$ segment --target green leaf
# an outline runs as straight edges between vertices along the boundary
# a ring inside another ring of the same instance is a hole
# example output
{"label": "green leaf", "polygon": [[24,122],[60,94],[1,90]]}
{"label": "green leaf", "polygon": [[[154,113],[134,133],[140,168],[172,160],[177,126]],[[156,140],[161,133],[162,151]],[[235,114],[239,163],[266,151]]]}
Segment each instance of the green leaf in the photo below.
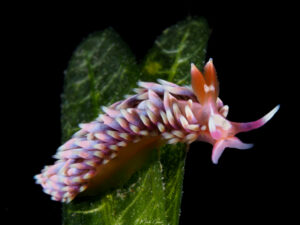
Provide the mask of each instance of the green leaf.
{"label": "green leaf", "polygon": [[[205,60],[206,48],[210,32],[206,22],[202,19],[194,19],[188,18],[188,19],[177,24],[163,31],[163,33],[155,42],[154,46],[150,51],[143,65],[142,70],[144,74],[144,78],[153,80],[159,78],[171,81],[181,85],[188,85],[190,82],[190,65],[192,61],[202,69]],[[176,145],[168,145],[161,147],[160,151],[161,153],[160,161],[162,166],[165,189],[166,210],[167,224],[175,225],[179,223],[180,210],[184,172],[187,145],[182,144],[178,144]]]}
{"label": "green leaf", "polygon": [[92,197],[88,199],[77,199],[72,203],[64,205],[63,215],[64,219],[64,224],[83,224],[87,225],[94,224],[103,224],[108,225],[117,224],[143,224],[147,222],[147,224],[167,224],[165,214],[164,202],[160,199],[164,199],[163,184],[161,178],[161,167],[157,155],[157,151],[153,151],[151,163],[147,167],[140,170],[130,179],[124,187],[113,190],[100,196]]}
{"label": "green leaf", "polygon": [[[92,121],[100,111],[100,105],[108,105],[121,99],[124,94],[131,94],[130,90],[136,86],[136,80],[145,80],[154,81],[158,78],[164,79],[181,84],[189,84],[189,77],[190,63],[193,62],[201,67],[204,61],[206,46],[209,34],[208,26],[203,19],[188,19],[165,30],[161,36],[156,40],[154,46],[149,52],[140,68],[139,68],[133,55],[127,46],[111,28],[91,35],[79,45],[70,61],[66,74],[62,108],[62,121],[63,141],[67,140],[77,129],[78,123]],[[139,170],[123,185],[96,196],[85,198],[75,198],[71,203],[63,205],[63,224],[86,224],[112,225],[131,224],[178,224],[179,220],[185,157],[186,157],[186,146],[183,144],[162,146],[158,151],[152,150],[144,166]]]}
{"label": "green leaf", "polygon": [[[62,109],[62,119],[63,139],[65,140],[71,136],[77,129],[78,123],[85,121],[90,121],[94,119],[100,111],[100,106],[110,104],[121,99],[124,94],[128,94],[133,87],[135,87],[141,73],[139,71],[134,57],[126,45],[112,29],[107,30],[90,35],[77,49],[74,53],[66,73]],[[153,151],[148,166],[139,171],[121,188],[110,191],[101,195],[90,198],[77,198],[69,204],[64,204],[63,209],[63,224],[127,224],[142,223],[147,220],[151,224],[158,222],[162,224],[166,224],[166,219],[164,211],[165,205],[161,199],[164,199],[163,184],[161,177],[161,170],[159,161],[157,151]]]}
{"label": "green leaf", "polygon": [[188,18],[188,19],[166,29],[160,37],[158,37],[148,55],[143,66],[144,77],[143,78],[152,80],[158,78],[168,80],[180,85],[189,84],[190,82],[190,66],[192,62],[201,69],[204,63],[206,51],[206,47],[210,32],[210,31],[204,19],[194,19]]}
{"label": "green leaf", "polygon": [[[97,32],[91,35],[78,46],[71,59],[65,74],[64,91],[62,98],[62,115],[61,120],[63,141],[66,141],[72,134],[78,130],[78,123],[93,121],[100,111],[100,106],[111,104],[121,99],[134,88],[139,77],[139,70],[134,56],[128,47],[111,27],[101,32]],[[119,87],[122,83],[122,88]]]}

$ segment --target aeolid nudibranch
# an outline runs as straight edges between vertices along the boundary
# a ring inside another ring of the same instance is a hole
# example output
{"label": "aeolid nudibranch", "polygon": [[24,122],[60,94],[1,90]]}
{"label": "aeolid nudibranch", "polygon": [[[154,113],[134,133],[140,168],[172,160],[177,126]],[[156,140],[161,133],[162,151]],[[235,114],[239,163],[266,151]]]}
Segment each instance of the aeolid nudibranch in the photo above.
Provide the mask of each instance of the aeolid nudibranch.
{"label": "aeolid nudibranch", "polygon": [[195,65],[191,63],[191,87],[187,86],[183,87],[167,81],[158,79],[158,83],[148,82],[138,82],[139,88],[134,89],[135,94],[130,96],[124,100],[115,103],[108,107],[102,107],[103,112],[92,122],[78,125],[81,129],[73,135],[71,139],[59,147],[54,158],[58,159],[55,164],[44,168],[41,173],[35,176],[36,182],[42,185],[44,192],[51,195],[53,200],[64,202],[69,202],[80,193],[92,189],[96,189],[105,184],[105,180],[116,170],[123,169],[119,166],[131,157],[137,157],[136,161],[139,160],[139,152],[164,142],[171,144],[181,142],[189,144],[197,140],[213,144],[212,157],[212,162],[217,164],[222,153],[226,147],[241,149],[251,148],[253,144],[246,144],[240,141],[235,135],[240,132],[246,132],[260,127],[270,120],[279,109],[279,105],[259,120],[253,122],[243,123],[233,122],[226,119],[229,108],[218,98],[219,88],[216,72],[211,58],[204,67],[204,75],[197,69]]}

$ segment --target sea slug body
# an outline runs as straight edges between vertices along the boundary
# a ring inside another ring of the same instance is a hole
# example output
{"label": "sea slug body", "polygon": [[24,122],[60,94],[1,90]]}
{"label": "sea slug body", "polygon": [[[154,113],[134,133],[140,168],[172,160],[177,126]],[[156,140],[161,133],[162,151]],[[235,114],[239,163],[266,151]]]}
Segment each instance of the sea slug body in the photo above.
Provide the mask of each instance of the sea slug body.
{"label": "sea slug body", "polygon": [[195,65],[191,63],[191,77],[192,85],[183,87],[167,81],[159,79],[158,83],[148,82],[138,82],[139,88],[134,89],[135,94],[128,96],[125,100],[119,101],[107,107],[102,107],[103,114],[101,114],[92,122],[78,125],[81,129],[73,135],[71,139],[58,148],[57,152],[54,156],[57,160],[54,165],[46,166],[41,173],[35,176],[36,182],[42,185],[44,192],[51,195],[53,200],[64,202],[70,202],[80,193],[88,189],[92,181],[96,179],[104,166],[113,164],[121,154],[126,155],[126,146],[134,145],[146,146],[157,140],[164,141],[169,144],[180,142],[189,144],[197,140],[213,144],[212,157],[212,162],[217,164],[222,153],[226,147],[241,149],[251,148],[253,144],[246,144],[240,141],[235,135],[240,132],[244,132],[258,128],[270,120],[279,109],[279,105],[259,120],[253,122],[243,123],[232,122],[226,119],[229,107],[223,103],[219,97],[219,87],[215,69],[211,58],[205,65],[203,74],[197,69]]}

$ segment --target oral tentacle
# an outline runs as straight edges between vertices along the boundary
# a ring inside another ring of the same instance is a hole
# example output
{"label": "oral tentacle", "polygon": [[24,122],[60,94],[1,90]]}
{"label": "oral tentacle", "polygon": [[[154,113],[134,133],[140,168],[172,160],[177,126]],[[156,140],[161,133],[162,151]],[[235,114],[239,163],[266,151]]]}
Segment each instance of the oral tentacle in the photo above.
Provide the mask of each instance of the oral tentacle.
{"label": "oral tentacle", "polygon": [[227,147],[231,148],[242,149],[240,150],[248,149],[253,147],[253,144],[250,144],[244,143],[241,141],[236,137],[230,137],[228,138],[219,140],[214,144],[212,152],[212,156],[211,158],[213,163],[216,164],[217,164],[220,157],[224,151]]}
{"label": "oral tentacle", "polygon": [[224,143],[225,141],[226,140],[222,139],[218,141],[214,144],[214,146],[213,147],[211,159],[214,164],[217,164],[219,159],[223,152],[226,147]]}
{"label": "oral tentacle", "polygon": [[243,143],[241,140],[236,137],[228,137],[230,138],[226,138],[226,143],[228,148],[229,147],[234,148],[242,150],[252,148],[254,145],[250,143]]}
{"label": "oral tentacle", "polygon": [[235,132],[237,133],[242,132],[246,132],[251,130],[256,129],[262,126],[268,122],[276,113],[279,110],[280,106],[281,105],[277,105],[276,107],[271,110],[271,111],[261,118],[257,120],[252,122],[248,122],[242,123],[232,122],[232,123],[235,128]]}

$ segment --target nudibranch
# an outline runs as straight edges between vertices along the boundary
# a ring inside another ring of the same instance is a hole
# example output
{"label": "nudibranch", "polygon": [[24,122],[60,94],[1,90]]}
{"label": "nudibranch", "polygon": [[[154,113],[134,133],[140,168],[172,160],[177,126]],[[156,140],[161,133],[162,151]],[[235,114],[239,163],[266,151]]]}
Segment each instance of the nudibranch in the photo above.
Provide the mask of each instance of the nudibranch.
{"label": "nudibranch", "polygon": [[42,185],[44,192],[51,195],[53,200],[64,202],[69,202],[80,193],[101,188],[101,185],[107,185],[106,180],[118,170],[130,170],[134,168],[121,166],[128,160],[134,158],[132,165],[139,164],[143,157],[140,153],[162,143],[173,144],[180,142],[189,144],[196,140],[207,142],[213,145],[212,156],[212,163],[217,164],[222,153],[226,147],[241,149],[251,148],[253,144],[247,144],[240,141],[235,135],[240,132],[246,132],[260,127],[270,120],[279,109],[279,105],[257,121],[244,123],[233,122],[226,119],[229,107],[223,103],[219,97],[219,87],[215,68],[211,59],[205,64],[203,74],[197,69],[195,65],[191,63],[191,86],[182,87],[164,80],[158,79],[158,83],[150,82],[138,82],[138,88],[134,89],[135,94],[130,96],[107,107],[102,107],[103,112],[92,122],[78,125],[81,129],[73,135],[71,139],[58,148],[57,152],[54,156],[57,160],[54,165],[46,166],[41,173],[35,176],[36,182]]}

